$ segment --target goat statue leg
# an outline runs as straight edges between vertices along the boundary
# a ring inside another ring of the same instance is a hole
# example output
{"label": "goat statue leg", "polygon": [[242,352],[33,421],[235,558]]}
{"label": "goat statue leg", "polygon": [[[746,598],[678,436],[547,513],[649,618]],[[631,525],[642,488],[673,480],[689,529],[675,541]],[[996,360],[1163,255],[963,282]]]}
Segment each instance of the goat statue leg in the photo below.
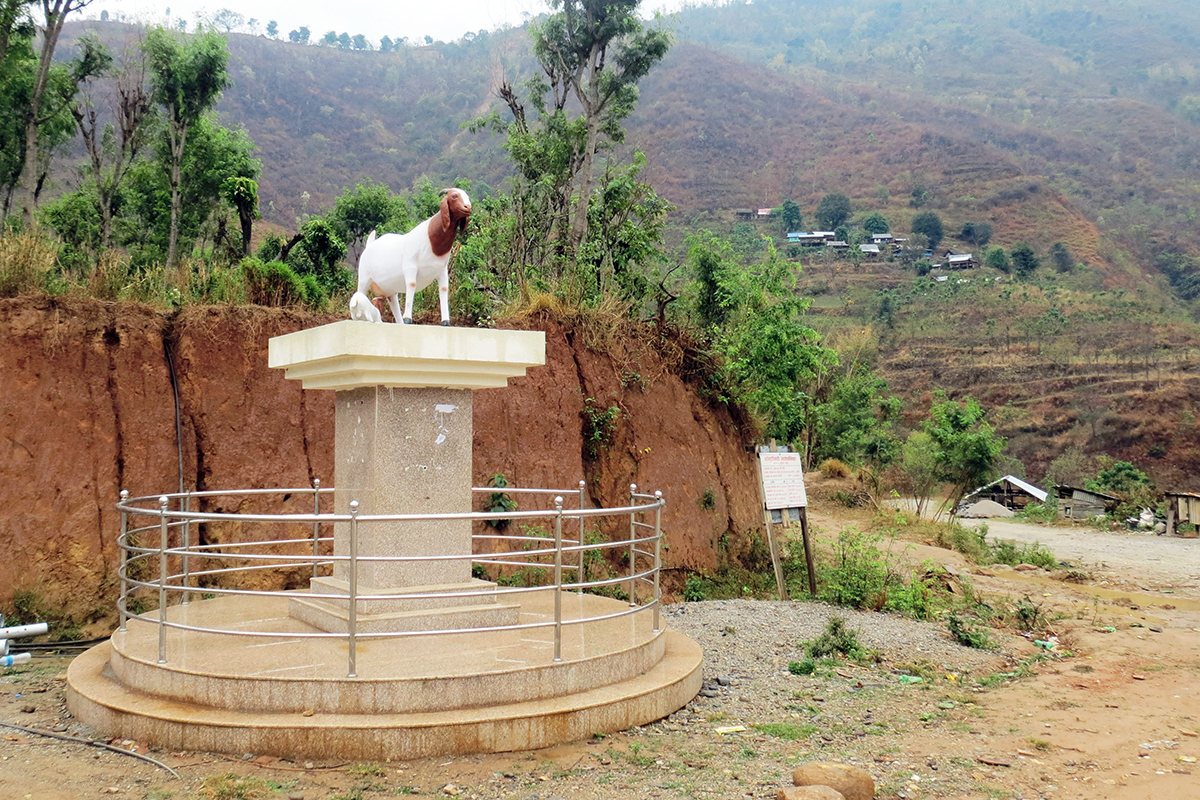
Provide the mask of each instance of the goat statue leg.
{"label": "goat statue leg", "polygon": [[441,318],[441,326],[451,326],[449,310],[448,293],[448,266],[443,268],[438,280]]}
{"label": "goat statue leg", "polygon": [[406,280],[406,293],[402,320],[404,324],[413,324],[412,318],[414,301],[416,292],[416,282],[414,278],[413,280]]}
{"label": "goat statue leg", "polygon": [[394,322],[399,323],[401,319],[401,308],[398,297],[398,292],[387,296],[386,299],[393,316]]}

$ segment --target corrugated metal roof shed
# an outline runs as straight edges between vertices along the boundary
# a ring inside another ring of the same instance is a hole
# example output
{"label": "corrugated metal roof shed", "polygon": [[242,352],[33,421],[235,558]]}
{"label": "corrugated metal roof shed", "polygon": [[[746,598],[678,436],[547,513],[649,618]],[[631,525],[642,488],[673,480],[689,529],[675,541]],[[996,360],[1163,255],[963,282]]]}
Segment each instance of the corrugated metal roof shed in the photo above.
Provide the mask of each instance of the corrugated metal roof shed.
{"label": "corrugated metal roof shed", "polygon": [[1006,475],[990,483],[975,490],[964,497],[964,501],[976,495],[980,494],[993,487],[1007,482],[1011,486],[1024,492],[1036,498],[1038,502],[1045,502],[1048,496],[1046,492],[1012,475]]}

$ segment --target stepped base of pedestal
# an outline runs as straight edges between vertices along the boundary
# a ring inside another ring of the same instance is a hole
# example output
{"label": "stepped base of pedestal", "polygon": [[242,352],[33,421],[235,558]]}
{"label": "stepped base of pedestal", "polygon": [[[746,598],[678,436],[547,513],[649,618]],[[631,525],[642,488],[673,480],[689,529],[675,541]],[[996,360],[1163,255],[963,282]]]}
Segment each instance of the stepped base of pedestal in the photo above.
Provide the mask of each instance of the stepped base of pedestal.
{"label": "stepped base of pedestal", "polygon": [[493,633],[415,634],[395,638],[359,640],[358,678],[346,677],[346,641],[339,638],[300,638],[314,629],[282,613],[288,599],[248,602],[243,598],[220,598],[169,608],[168,621],[192,626],[276,632],[277,637],[263,640],[171,628],[167,635],[167,663],[157,663],[158,637],[153,619],[131,618],[128,629],[77,658],[68,669],[68,707],[74,716],[104,735],[133,739],[169,749],[264,754],[284,757],[392,761],[441,755],[533,749],[585,738],[597,732],[613,732],[662,718],[686,704],[700,688],[702,653],[693,641],[671,630],[652,631],[650,610],[623,617],[627,604],[590,595],[562,594],[564,620],[596,620],[563,628],[562,661],[553,661],[553,628],[537,625],[553,617],[554,591],[521,595],[523,628]]}
{"label": "stepped base of pedestal", "polygon": [[[356,607],[356,629],[362,632],[435,631],[508,626],[517,623],[520,605],[514,602],[500,602],[500,595],[494,594],[496,584],[476,579],[463,583],[401,587],[359,589]],[[346,581],[328,577],[311,579],[310,585],[312,593],[346,595],[347,601],[325,598],[309,598],[299,595],[290,599],[288,612],[291,617],[325,631],[344,633],[349,630],[349,587]],[[416,594],[427,595],[418,599],[377,599],[383,595]]]}

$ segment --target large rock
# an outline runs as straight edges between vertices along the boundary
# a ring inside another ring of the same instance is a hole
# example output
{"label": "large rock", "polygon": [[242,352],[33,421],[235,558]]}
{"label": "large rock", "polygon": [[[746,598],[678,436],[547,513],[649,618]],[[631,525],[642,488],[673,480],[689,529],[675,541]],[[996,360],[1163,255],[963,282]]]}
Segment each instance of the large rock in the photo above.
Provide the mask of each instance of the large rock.
{"label": "large rock", "polygon": [[873,778],[864,770],[854,766],[829,762],[813,762],[802,766],[793,771],[793,784],[798,787],[826,786],[830,787],[840,793],[847,800],[873,800],[875,792]]}
{"label": "large rock", "polygon": [[795,786],[782,788],[777,794],[776,800],[845,800],[845,795],[830,787],[823,785],[813,786]]}

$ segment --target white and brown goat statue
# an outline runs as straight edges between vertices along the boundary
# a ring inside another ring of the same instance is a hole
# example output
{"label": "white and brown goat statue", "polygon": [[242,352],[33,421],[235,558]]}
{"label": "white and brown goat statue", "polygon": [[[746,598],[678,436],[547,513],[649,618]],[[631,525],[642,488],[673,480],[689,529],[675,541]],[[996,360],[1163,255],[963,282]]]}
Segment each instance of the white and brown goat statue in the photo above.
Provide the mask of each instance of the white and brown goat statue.
{"label": "white and brown goat statue", "polygon": [[[384,234],[378,238],[373,230],[359,259],[357,290],[350,300],[351,318],[373,322],[382,322],[382,314],[367,295],[368,289],[386,298],[396,321],[411,325],[415,294],[436,279],[438,283],[442,326],[450,326],[448,290],[450,256],[457,231],[466,227],[471,213],[471,202],[466,192],[457,188],[442,189],[440,210],[405,234]],[[398,298],[400,291],[405,293],[404,309],[401,314]]]}

